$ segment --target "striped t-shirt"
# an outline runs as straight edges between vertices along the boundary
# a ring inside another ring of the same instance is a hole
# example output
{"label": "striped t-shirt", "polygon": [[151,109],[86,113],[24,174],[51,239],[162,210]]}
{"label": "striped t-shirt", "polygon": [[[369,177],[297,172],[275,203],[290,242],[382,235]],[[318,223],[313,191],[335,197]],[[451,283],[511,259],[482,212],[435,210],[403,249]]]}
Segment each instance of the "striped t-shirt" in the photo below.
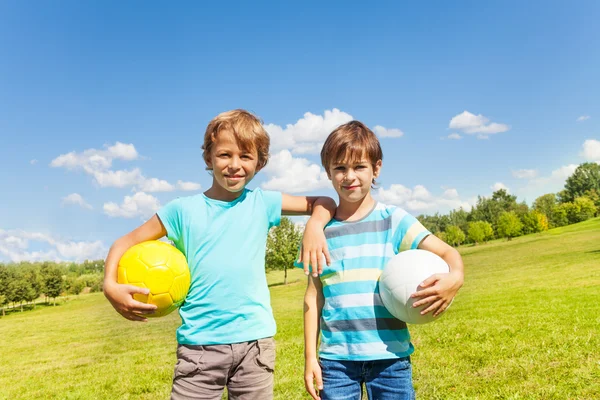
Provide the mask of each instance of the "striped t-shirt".
{"label": "striped t-shirt", "polygon": [[383,305],[379,293],[379,278],[389,259],[403,250],[415,249],[424,238],[430,233],[417,219],[400,208],[378,203],[367,216],[357,221],[347,222],[331,220],[325,228],[325,234],[331,258],[331,265],[325,267],[320,278],[323,286],[324,304],[321,317],[321,330],[319,356],[325,359],[340,360],[374,360],[406,357],[412,353],[413,349],[406,324],[392,316]]}

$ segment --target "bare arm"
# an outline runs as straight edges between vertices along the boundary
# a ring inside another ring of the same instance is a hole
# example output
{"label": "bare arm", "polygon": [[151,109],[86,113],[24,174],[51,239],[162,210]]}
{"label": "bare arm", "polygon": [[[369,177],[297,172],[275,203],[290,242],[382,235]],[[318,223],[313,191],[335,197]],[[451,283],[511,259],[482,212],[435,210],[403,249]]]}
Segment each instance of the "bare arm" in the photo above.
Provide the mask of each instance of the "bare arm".
{"label": "bare arm", "polygon": [[139,302],[133,299],[133,294],[138,293],[147,294],[149,290],[130,285],[117,284],[117,274],[118,264],[123,254],[131,247],[139,243],[146,241],[159,239],[167,234],[166,230],[157,215],[155,215],[142,225],[124,236],[116,240],[111,247],[105,261],[105,273],[103,286],[103,290],[105,295],[117,312],[126,318],[135,321],[146,321],[146,319],[137,314],[151,314],[156,308],[156,306]]}
{"label": "bare arm", "polygon": [[299,262],[303,263],[305,275],[309,275],[309,265],[313,265],[313,276],[318,276],[323,270],[325,264],[330,265],[330,256],[328,251],[323,229],[335,214],[336,208],[336,204],[334,200],[328,197],[314,197],[292,196],[283,193],[282,198],[282,214],[289,215],[312,215],[307,223],[305,228]]}
{"label": "bare arm", "polygon": [[458,251],[433,235],[429,235],[418,245],[419,249],[427,250],[439,256],[448,264],[450,272],[446,274],[435,274],[428,278],[420,285],[423,289],[416,292],[411,297],[421,299],[412,306],[417,307],[428,305],[420,314],[426,314],[434,310],[434,316],[437,316],[447,308],[458,291],[462,287],[464,280],[464,268],[462,259]]}
{"label": "bare arm", "polygon": [[322,284],[319,277],[309,276],[304,301],[304,329],[305,351],[305,387],[309,394],[316,400],[320,399],[315,390],[315,382],[318,390],[322,390],[323,386],[321,370],[318,361],[317,350],[320,328],[320,320],[323,304]]}

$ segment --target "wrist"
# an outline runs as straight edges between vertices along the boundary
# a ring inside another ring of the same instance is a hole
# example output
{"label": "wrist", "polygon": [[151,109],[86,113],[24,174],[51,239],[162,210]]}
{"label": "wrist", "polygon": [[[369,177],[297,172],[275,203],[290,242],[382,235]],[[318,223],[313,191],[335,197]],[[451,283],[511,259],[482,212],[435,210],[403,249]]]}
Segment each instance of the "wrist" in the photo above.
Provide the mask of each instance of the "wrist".
{"label": "wrist", "polygon": [[459,271],[451,271],[450,274],[455,280],[458,285],[461,286],[464,282],[464,273]]}

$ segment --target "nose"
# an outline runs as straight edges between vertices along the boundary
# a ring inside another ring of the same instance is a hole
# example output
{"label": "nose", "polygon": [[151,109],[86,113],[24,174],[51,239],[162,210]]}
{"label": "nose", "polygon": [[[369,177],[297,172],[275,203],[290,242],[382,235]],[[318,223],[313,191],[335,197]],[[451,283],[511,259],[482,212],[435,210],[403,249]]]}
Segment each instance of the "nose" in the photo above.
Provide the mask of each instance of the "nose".
{"label": "nose", "polygon": [[233,156],[232,158],[231,156],[229,167],[231,169],[239,169],[241,163],[239,157],[235,156]]}
{"label": "nose", "polygon": [[348,168],[346,172],[346,179],[347,181],[351,181],[354,180],[355,176],[355,172],[352,168]]}

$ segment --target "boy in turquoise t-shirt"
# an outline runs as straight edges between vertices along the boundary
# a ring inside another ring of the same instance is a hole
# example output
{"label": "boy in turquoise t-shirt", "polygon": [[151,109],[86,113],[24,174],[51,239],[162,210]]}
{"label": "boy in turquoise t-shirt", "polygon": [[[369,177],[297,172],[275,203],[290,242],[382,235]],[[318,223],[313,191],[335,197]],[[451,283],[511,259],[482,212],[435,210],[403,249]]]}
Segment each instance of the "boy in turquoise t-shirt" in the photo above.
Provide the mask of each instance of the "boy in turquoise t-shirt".
{"label": "boy in turquoise t-shirt", "polygon": [[265,273],[265,247],[269,229],[279,223],[282,214],[313,214],[306,225],[302,257],[307,272],[309,260],[328,258],[323,228],[335,212],[335,202],[330,198],[292,196],[273,191],[249,190],[245,187],[268,160],[269,138],[259,119],[245,110],[233,110],[219,115],[209,123],[204,137],[203,158],[213,177],[212,186],[204,193],[171,201],[144,224],[116,241],[111,248],[106,260],[104,293],[113,306],[123,317],[135,321],[146,321],[143,315],[153,313],[154,306],[135,301],[132,297],[135,293],[147,294],[148,290],[116,283],[118,263],[125,250],[138,243],[167,236],[186,256],[192,279],[187,297],[180,309],[182,324],[177,331],[178,348],[171,399],[221,399],[222,392],[227,386],[230,399],[271,399],[273,395],[273,373],[275,358],[275,345],[273,339],[276,330]]}
{"label": "boy in turquoise t-shirt", "polygon": [[339,203],[335,215],[324,230],[330,255],[330,262],[318,277],[309,277],[304,306],[305,338],[305,387],[314,400],[360,399],[363,385],[370,400],[413,400],[414,396],[410,358],[413,349],[406,323],[393,317],[384,306],[379,295],[378,282],[382,271],[390,258],[402,251],[417,248],[430,251],[442,257],[450,267],[450,273],[433,275],[421,284],[422,289],[411,296],[419,299],[414,305],[422,308],[422,313],[432,312],[438,314],[446,309],[463,283],[463,264],[459,253],[454,249],[433,235],[415,218],[399,207],[379,203],[371,196],[371,189],[381,169],[383,155],[378,139],[370,129],[358,121],[352,121],[339,127],[330,134],[321,151],[321,161],[339,197]]}

